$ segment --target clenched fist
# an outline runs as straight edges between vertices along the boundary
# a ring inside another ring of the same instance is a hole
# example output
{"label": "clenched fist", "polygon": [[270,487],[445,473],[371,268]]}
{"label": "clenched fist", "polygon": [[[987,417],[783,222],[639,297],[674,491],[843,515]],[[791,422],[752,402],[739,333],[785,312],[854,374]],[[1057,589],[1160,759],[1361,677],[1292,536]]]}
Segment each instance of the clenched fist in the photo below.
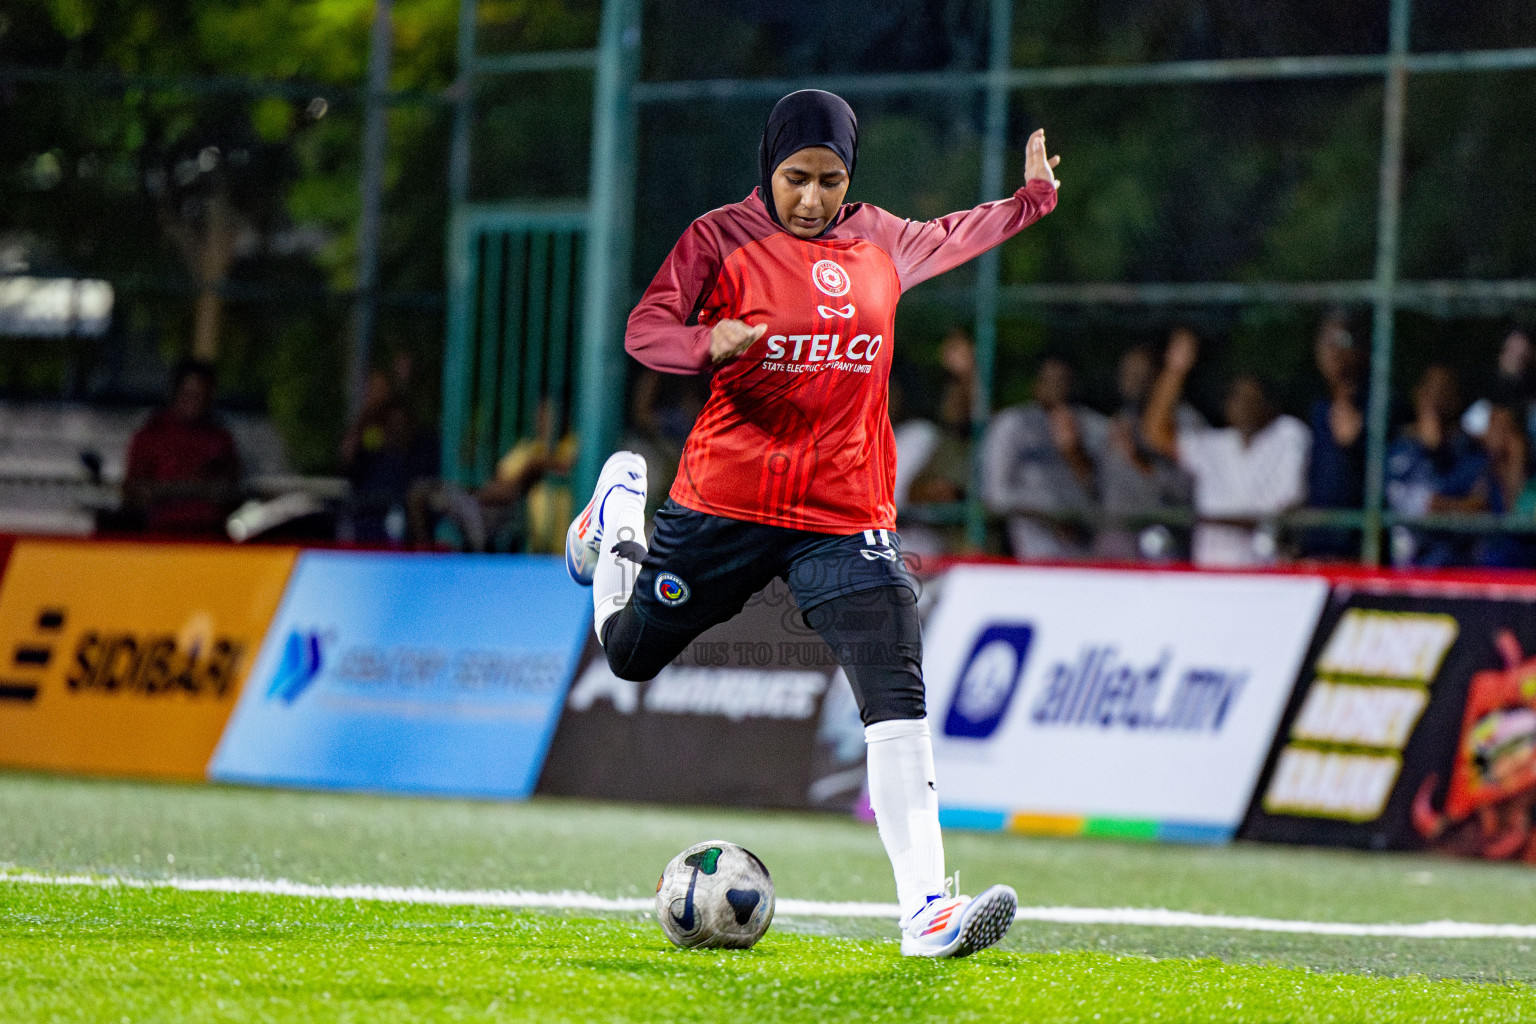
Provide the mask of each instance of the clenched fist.
{"label": "clenched fist", "polygon": [[711,331],[709,349],[710,360],[715,364],[737,357],[763,336],[767,329],[767,323],[753,327],[740,320],[726,319],[717,323]]}

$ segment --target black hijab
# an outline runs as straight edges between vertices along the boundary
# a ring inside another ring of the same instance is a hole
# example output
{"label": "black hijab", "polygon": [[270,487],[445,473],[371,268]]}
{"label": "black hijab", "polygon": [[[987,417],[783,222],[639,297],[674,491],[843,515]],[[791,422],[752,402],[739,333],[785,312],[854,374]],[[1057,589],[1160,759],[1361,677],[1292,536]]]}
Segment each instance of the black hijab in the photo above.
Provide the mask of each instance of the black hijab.
{"label": "black hijab", "polygon": [[858,139],[857,119],[849,105],[840,97],[826,91],[810,89],[791,93],[779,100],[770,114],[761,139],[759,158],[762,198],[771,218],[782,227],[773,198],[771,179],[776,168],[792,154],[808,147],[825,146],[841,158],[851,179],[856,162]]}

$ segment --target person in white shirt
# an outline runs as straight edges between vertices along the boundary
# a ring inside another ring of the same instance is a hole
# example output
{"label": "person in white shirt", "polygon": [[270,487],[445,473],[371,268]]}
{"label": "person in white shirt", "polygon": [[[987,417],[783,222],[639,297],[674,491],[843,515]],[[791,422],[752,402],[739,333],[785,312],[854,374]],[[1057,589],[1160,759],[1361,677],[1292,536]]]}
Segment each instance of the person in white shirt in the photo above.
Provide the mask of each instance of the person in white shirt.
{"label": "person in white shirt", "polygon": [[1096,518],[1099,509],[1098,472],[1108,440],[1108,418],[1096,411],[1072,402],[1073,374],[1067,361],[1052,355],[1041,363],[1034,385],[1034,402],[1000,410],[989,425],[983,444],[983,500],[991,513],[1008,517],[1009,544],[1018,560],[1087,558],[1091,552],[1091,536],[1086,522]]}
{"label": "person in white shirt", "polygon": [[1198,566],[1237,567],[1271,564],[1276,556],[1275,534],[1261,522],[1301,504],[1306,496],[1305,478],[1311,443],[1310,431],[1300,420],[1277,412],[1260,379],[1252,375],[1240,375],[1229,385],[1223,409],[1229,426],[1217,429],[1179,429],[1175,415],[1187,377],[1198,355],[1198,341],[1192,331],[1180,330],[1170,340],[1164,364],[1146,408],[1143,427],[1148,445],[1178,462],[1193,477],[1195,509],[1201,520],[1193,536],[1193,560]]}

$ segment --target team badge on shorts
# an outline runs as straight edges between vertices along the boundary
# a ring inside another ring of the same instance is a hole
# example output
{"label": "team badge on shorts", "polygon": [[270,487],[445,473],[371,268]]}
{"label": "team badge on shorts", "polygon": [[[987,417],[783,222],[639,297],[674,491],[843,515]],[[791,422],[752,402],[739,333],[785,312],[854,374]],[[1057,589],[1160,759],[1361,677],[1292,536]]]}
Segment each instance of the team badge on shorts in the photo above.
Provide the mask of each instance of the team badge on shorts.
{"label": "team badge on shorts", "polygon": [[654,587],[655,595],[659,601],[668,606],[678,606],[687,602],[692,594],[688,585],[676,575],[666,572],[657,574]]}

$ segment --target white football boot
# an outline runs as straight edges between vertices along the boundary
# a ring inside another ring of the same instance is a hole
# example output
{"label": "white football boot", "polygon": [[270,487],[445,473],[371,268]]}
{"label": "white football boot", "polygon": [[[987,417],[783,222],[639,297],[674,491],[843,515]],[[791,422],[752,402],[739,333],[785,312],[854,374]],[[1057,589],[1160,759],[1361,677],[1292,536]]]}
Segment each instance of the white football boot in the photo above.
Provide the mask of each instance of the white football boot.
{"label": "white football boot", "polygon": [[964,957],[994,944],[1002,939],[1013,922],[1017,907],[1017,895],[1010,886],[995,885],[974,897],[937,895],[903,925],[901,945],[902,955],[936,958],[953,958]]}
{"label": "white football boot", "polygon": [[621,450],[611,455],[602,468],[591,501],[569,526],[565,549],[566,567],[573,580],[582,586],[591,586],[602,546],[605,523],[605,505],[616,490],[639,496],[641,503],[645,501],[647,489],[646,462],[640,454]]}

